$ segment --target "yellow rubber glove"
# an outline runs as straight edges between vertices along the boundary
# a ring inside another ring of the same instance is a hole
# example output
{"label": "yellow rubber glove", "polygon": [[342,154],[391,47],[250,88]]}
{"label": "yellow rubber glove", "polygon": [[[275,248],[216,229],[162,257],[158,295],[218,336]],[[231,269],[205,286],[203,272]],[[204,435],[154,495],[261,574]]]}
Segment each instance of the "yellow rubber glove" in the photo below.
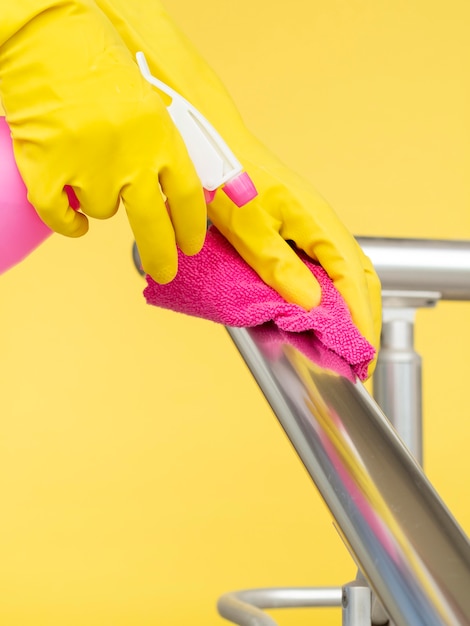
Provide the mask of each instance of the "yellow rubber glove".
{"label": "yellow rubber glove", "polygon": [[331,208],[316,192],[312,186],[285,166],[247,130],[233,102],[218,78],[174,23],[158,0],[96,0],[118,30],[133,54],[140,50],[144,52],[153,74],[171,86],[201,111],[220,133],[251,176],[259,192],[258,198],[241,208],[235,206],[220,192],[207,209],[210,219],[265,282],[278,291],[286,299],[310,310],[320,302],[320,287],[289,245],[290,240],[324,267],[347,303],[355,323],[364,336],[378,349],[380,338],[381,316],[381,289],[379,280],[370,261]]}
{"label": "yellow rubber glove", "polygon": [[[122,198],[138,246],[144,269],[158,282],[168,282],[175,276],[177,269],[177,244],[185,254],[196,254],[203,245],[206,228],[206,209],[202,188],[185,146],[160,97],[143,79],[133,57],[110,21],[92,0],[13,0],[0,8],[0,93],[12,134],[16,161],[27,188],[29,199],[45,223],[56,232],[71,236],[83,235],[88,229],[88,216],[104,219],[114,215]],[[64,188],[72,185],[83,212],[76,212],[70,207]]]}

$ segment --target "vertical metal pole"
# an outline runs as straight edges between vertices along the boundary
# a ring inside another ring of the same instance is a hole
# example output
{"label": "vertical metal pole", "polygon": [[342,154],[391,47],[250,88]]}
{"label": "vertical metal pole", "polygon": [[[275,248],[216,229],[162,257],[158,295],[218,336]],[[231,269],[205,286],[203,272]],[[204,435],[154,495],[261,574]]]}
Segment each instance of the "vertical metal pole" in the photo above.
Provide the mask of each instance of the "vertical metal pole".
{"label": "vertical metal pole", "polygon": [[407,447],[419,463],[423,464],[422,429],[422,369],[421,358],[414,348],[414,331],[415,309],[411,308],[390,308],[384,310],[382,337],[382,342],[373,382],[374,396],[377,402],[392,423]]}
{"label": "vertical metal pole", "polygon": [[365,581],[356,580],[343,587],[342,606],[342,626],[371,626],[371,590]]}

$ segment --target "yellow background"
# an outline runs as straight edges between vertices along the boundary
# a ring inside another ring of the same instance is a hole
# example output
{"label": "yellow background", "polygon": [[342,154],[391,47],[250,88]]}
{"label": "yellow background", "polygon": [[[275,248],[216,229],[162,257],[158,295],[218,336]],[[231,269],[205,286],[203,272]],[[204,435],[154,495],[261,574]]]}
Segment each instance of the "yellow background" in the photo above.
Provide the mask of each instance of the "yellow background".
{"label": "yellow background", "polygon": [[[341,585],[354,575],[354,567],[334,530],[329,515],[222,327],[145,306],[141,291],[145,285],[134,269],[130,254],[132,238],[123,213],[107,223],[94,223],[89,235],[76,242],[55,235],[21,265],[0,278],[0,382],[1,432],[0,443],[0,624],[7,626],[168,626],[224,624],[214,608],[218,595],[231,589],[275,585]],[[226,83],[248,124],[289,165],[310,179],[356,235],[470,239],[470,151],[468,34],[470,27],[469,0],[291,0],[285,3],[268,0],[168,0],[165,5]],[[468,439],[469,304],[441,302],[435,310],[419,312],[416,342],[424,361],[425,465],[437,489],[467,532],[470,526]],[[340,624],[340,612],[329,610],[313,615],[306,611],[275,613],[280,624]]]}

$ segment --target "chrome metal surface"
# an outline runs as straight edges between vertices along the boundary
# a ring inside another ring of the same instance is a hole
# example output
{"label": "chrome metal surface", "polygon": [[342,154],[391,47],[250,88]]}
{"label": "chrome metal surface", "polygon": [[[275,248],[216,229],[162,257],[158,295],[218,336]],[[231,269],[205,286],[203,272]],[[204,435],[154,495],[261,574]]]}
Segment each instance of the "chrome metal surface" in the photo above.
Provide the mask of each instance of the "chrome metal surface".
{"label": "chrome metal surface", "polygon": [[342,602],[342,589],[338,587],[325,587],[323,588],[275,588],[253,589],[227,593],[220,597],[217,607],[220,615],[240,626],[276,626],[276,621],[261,609],[300,608],[323,607],[340,607]]}
{"label": "chrome metal surface", "polygon": [[366,254],[370,257],[381,280],[383,289],[388,290],[397,290],[432,291],[439,292],[443,300],[470,300],[470,241],[455,241],[412,239],[404,239],[365,237],[357,237],[358,242]]}
{"label": "chrome metal surface", "polygon": [[414,350],[414,325],[415,311],[411,309],[394,308],[389,310],[384,310],[384,316],[382,329],[381,346],[373,381],[373,394],[375,399],[395,428],[410,451],[422,466],[423,463],[422,420],[422,361],[420,355]]}
{"label": "chrome metal surface", "polygon": [[276,338],[272,327],[269,342],[259,329],[227,329],[335,519],[338,529],[359,567],[396,626],[461,626],[470,624],[470,543],[378,406],[341,360],[336,360],[311,336],[305,336],[305,352],[300,346],[298,333],[295,348],[285,333]]}
{"label": "chrome metal surface", "polygon": [[372,617],[371,612],[371,590],[364,580],[364,582],[356,580],[343,587],[342,606],[342,626],[370,626]]}

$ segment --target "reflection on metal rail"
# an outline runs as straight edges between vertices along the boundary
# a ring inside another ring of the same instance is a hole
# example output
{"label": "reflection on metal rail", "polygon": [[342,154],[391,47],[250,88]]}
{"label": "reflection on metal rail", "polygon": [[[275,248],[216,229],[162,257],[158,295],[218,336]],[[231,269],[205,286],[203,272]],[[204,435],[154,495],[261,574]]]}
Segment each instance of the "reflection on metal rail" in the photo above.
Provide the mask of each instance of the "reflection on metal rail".
{"label": "reflection on metal rail", "polygon": [[[227,329],[335,519],[339,531],[360,568],[396,626],[461,626],[470,624],[470,543],[384,415],[364,388],[341,363],[334,364],[320,344],[316,344],[317,358],[313,362],[286,340],[275,342],[278,350],[269,349],[255,329]],[[308,337],[309,353],[312,354],[312,338]]]}

